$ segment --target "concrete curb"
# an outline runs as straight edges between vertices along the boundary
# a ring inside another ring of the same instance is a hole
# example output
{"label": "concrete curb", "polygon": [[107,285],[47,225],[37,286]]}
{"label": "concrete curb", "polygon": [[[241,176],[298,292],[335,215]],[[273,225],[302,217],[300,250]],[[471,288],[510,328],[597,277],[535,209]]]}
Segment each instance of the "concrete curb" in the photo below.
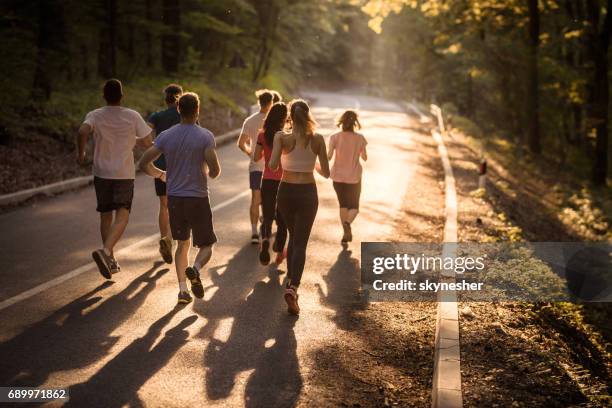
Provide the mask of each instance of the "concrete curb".
{"label": "concrete curb", "polygon": [[[37,195],[43,195],[50,196],[62,193],[71,190],[77,189],[88,185],[93,182],[93,176],[83,176],[57,182],[50,184],[3,195],[0,195],[0,206],[12,205],[17,204]],[[217,137],[216,138],[217,147],[230,143],[238,137],[241,129],[235,129]]]}
{"label": "concrete curb", "polygon": [[[462,395],[460,361],[460,352],[459,329],[457,299],[455,291],[438,292],[438,307],[436,325],[433,383],[432,392],[432,408],[462,408]],[[443,244],[443,257],[455,257],[457,248],[457,203],[455,181],[450,160],[442,136],[437,130],[433,130],[432,135],[437,144],[445,175],[445,220]],[[442,281],[449,282],[455,282],[454,270],[442,272]]]}

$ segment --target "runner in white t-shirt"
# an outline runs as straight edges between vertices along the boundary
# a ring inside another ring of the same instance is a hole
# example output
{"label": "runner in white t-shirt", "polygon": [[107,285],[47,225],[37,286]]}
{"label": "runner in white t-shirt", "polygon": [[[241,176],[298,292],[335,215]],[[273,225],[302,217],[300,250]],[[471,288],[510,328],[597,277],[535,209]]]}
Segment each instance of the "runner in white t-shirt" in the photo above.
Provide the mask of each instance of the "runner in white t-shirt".
{"label": "runner in white t-shirt", "polygon": [[135,173],[133,149],[136,144],[146,148],[152,144],[152,130],[145,122],[139,113],[120,105],[123,94],[121,81],[112,78],[104,84],[103,93],[107,105],[88,113],[78,132],[78,152],[77,161],[82,165],[85,160],[85,148],[88,137],[93,133],[94,143],[93,166],[94,184],[97,200],[97,210],[100,214],[100,226],[103,248],[96,250],[92,254],[101,274],[109,280],[113,273],[119,272],[120,268],[114,257],[113,250],[123,233],[127,225],[132,204]]}
{"label": "runner in white t-shirt", "polygon": [[251,240],[252,244],[259,244],[258,222],[259,220],[259,208],[261,204],[261,182],[264,166],[263,160],[258,162],[253,159],[253,155],[257,144],[257,138],[260,130],[262,129],[264,120],[272,104],[273,98],[273,92],[265,89],[259,90],[255,93],[257,97],[259,106],[259,111],[248,117],[244,122],[240,136],[237,143],[238,147],[249,157],[249,184],[252,194],[250,208],[250,218],[252,231]]}

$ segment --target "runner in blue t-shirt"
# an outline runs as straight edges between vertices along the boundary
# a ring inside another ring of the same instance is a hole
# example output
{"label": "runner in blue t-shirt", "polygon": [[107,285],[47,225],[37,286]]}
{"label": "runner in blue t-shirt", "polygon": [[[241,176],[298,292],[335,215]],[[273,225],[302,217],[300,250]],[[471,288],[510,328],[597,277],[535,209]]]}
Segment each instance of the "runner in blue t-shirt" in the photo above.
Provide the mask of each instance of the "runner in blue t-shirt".
{"label": "runner in blue t-shirt", "polygon": [[[154,113],[149,116],[148,121],[157,136],[158,135],[180,122],[180,116],[177,109],[177,103],[178,99],[183,92],[182,86],[175,84],[169,84],[164,90],[165,102],[168,108]],[[169,221],[167,193],[166,183],[157,178],[154,180],[156,193],[159,198],[159,213],[158,218],[160,234],[159,247],[159,251],[163,259],[166,263],[171,264],[173,260],[172,255],[172,238]],[[162,170],[166,170],[166,163],[164,155],[161,155],[154,163],[156,167]]]}
{"label": "runner in blue t-shirt", "polygon": [[[213,226],[212,211],[210,206],[207,177],[216,178],[221,171],[215,148],[215,139],[210,131],[201,127],[197,123],[199,111],[199,99],[197,94],[188,92],[179,97],[178,108],[181,118],[181,123],[161,133],[150,148],[145,152],[140,162],[140,168],[149,175],[167,183],[169,218],[172,235],[178,244],[175,254],[175,263],[179,286],[178,303],[189,303],[192,299],[187,290],[185,278],[190,279],[192,294],[201,299],[204,295],[204,289],[200,277],[200,269],[207,264],[212,255],[212,246],[217,240]],[[189,252],[191,235],[193,235],[193,245],[199,249],[192,266],[188,266]],[[160,169],[152,164],[161,154],[165,154],[167,171]]]}

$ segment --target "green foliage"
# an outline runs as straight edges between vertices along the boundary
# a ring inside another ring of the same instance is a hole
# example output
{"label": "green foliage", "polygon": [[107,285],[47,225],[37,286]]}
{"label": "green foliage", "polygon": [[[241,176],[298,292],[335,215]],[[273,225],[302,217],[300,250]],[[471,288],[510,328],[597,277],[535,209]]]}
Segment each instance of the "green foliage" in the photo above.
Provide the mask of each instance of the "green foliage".
{"label": "green foliage", "polygon": [[[53,0],[30,2],[8,0],[0,5],[0,56],[3,61],[0,78],[0,134],[18,137],[33,133],[47,135],[66,140],[86,112],[102,104],[99,88],[106,76],[116,76],[126,84],[125,104],[146,114],[161,100],[159,92],[167,81],[176,81],[200,93],[207,108],[227,109],[235,115],[242,111],[235,101],[245,106],[253,103],[253,90],[263,86],[280,90],[286,97],[299,86],[321,78],[336,82],[361,78],[369,59],[368,42],[376,35],[367,28],[368,17],[349,1],[316,0],[307,2],[290,2],[286,0],[167,0],[133,0],[129,2],[87,2]],[[40,84],[49,92],[49,99],[36,95],[34,84]],[[178,62],[178,72],[165,72],[174,64],[168,59]],[[169,20],[178,15],[178,24]],[[50,36],[45,43],[41,33]],[[361,41],[357,47],[352,40]],[[113,66],[111,55],[116,55]]]}
{"label": "green foliage", "polygon": [[500,298],[506,300],[515,299],[520,301],[531,299],[535,300],[548,299],[569,299],[569,294],[567,290],[565,281],[554,272],[546,263],[534,256],[533,251],[519,243],[516,247],[492,245],[495,252],[489,254],[495,261],[489,263],[483,273],[482,279],[485,285],[497,288]]}
{"label": "green foliage", "polygon": [[[596,147],[593,128],[600,122],[595,106],[594,58],[599,51],[593,46],[594,34],[604,29],[602,21],[607,14],[605,2],[587,2],[583,0],[556,1],[539,1],[539,44],[537,48],[538,90],[535,96],[529,94],[529,77],[528,62],[530,58],[528,1],[519,0],[478,0],[456,1],[424,0],[391,0],[382,2],[373,0],[366,2],[362,9],[371,16],[370,25],[380,34],[378,46],[384,50],[384,57],[376,60],[380,87],[393,96],[442,104],[453,103],[453,116],[458,114],[477,124],[485,134],[502,134],[525,146],[532,119],[532,100],[538,98],[540,138],[544,153],[562,163],[580,156],[590,158],[583,165],[585,177],[589,177]],[[594,27],[587,11],[592,4],[599,13],[601,25]],[[459,125],[476,134],[476,129],[458,120]],[[612,161],[607,161],[612,170]]]}

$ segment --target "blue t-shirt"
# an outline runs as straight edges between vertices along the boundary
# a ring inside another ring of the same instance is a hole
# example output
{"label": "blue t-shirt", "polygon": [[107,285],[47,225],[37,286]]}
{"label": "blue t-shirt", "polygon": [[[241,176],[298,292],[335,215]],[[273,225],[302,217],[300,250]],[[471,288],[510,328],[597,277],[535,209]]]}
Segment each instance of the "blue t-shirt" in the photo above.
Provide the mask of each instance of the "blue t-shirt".
{"label": "blue t-shirt", "polygon": [[167,167],[167,190],[168,196],[183,197],[208,197],[207,178],[204,173],[205,155],[205,150],[216,146],[214,135],[208,130],[197,125],[179,124],[159,134],[153,144],[165,155]]}
{"label": "blue t-shirt", "polygon": [[[179,114],[176,106],[171,106],[164,110],[160,111],[154,113],[149,116],[148,121],[150,123],[154,126],[155,131],[157,135],[170,128],[175,125],[180,123],[180,114]],[[154,163],[159,169],[166,170],[166,165],[164,155],[161,155]]]}

